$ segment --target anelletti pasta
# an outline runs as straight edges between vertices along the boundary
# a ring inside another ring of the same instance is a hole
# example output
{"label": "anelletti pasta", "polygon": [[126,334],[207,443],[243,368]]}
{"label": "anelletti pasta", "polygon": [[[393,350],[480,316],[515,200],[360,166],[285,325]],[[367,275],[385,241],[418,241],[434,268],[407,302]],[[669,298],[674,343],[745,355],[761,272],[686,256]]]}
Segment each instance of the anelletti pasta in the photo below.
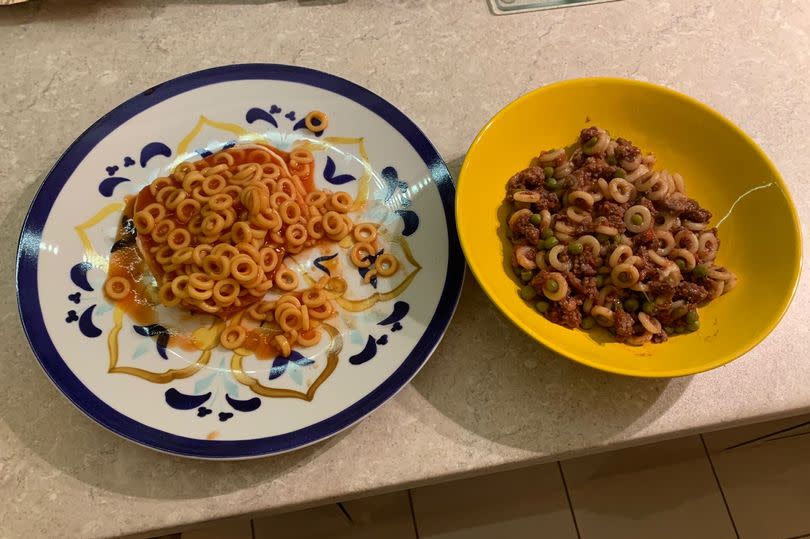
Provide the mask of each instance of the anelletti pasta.
{"label": "anelletti pasta", "polygon": [[696,331],[699,327],[698,307],[731,290],[737,284],[735,275],[715,262],[720,246],[716,228],[708,226],[712,214],[686,195],[684,179],[678,174],[654,169],[656,159],[622,138],[613,139],[604,129],[590,127],[581,131],[577,144],[571,150],[555,149],[542,152],[529,167],[508,180],[506,201],[511,209],[507,221],[512,247],[512,267],[523,284],[519,294],[552,322],[568,327],[588,329],[598,325],[608,328],[618,340],[632,345],[664,341],[672,334]]}
{"label": "anelletti pasta", "polygon": [[[127,302],[144,281],[127,272],[137,254],[146,264],[158,283],[154,295],[162,305],[220,317],[229,322],[219,335],[220,345],[234,350],[258,346],[256,333],[250,327],[266,325],[272,330],[269,344],[276,352],[288,357],[295,345],[312,346],[321,341],[318,325],[335,314],[335,307],[325,289],[328,278],[303,291],[298,274],[285,262],[289,255],[324,244],[338,244],[347,237],[354,242],[350,258],[358,268],[376,267],[366,274],[366,283],[371,277],[393,275],[400,264],[390,253],[377,258],[377,226],[370,223],[355,224],[348,215],[355,203],[349,193],[315,189],[313,180],[314,158],[310,151],[299,147],[287,154],[264,144],[247,144],[227,149],[196,161],[179,163],[168,176],[157,178],[126,204],[125,217],[132,220],[119,231],[119,236],[134,240],[126,261],[117,259],[114,251],[104,291],[115,302]],[[324,130],[328,122],[325,114],[315,111],[306,117],[313,131]]]}

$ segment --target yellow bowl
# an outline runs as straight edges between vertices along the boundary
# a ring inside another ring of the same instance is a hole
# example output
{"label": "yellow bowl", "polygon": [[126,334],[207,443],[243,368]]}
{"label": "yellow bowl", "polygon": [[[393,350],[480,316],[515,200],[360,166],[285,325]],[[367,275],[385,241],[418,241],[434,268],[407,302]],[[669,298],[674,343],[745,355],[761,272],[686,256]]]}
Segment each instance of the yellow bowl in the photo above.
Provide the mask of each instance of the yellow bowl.
{"label": "yellow bowl", "polygon": [[[797,213],[783,181],[772,162],[750,137],[723,116],[696,100],[666,88],[637,81],[608,78],[589,78],[559,82],[533,91],[502,109],[481,131],[468,151],[460,174],[456,202],[457,227],[467,262],[483,288],[508,318],[536,340],[571,359],[605,371],[644,377],[668,377],[692,374],[723,365],[750,350],[774,328],[789,305],[797,285],[801,261],[801,240]],[[506,182],[515,173],[525,168],[542,149],[572,145],[582,128],[595,124],[629,140],[646,152],[655,153],[658,167],[682,173],[688,194],[713,212],[715,224],[728,213],[719,228],[720,248],[718,261],[736,273],[740,282],[735,289],[700,309],[701,327],[698,332],[674,336],[665,343],[634,347],[614,342],[604,330],[571,330],[549,322],[518,296],[519,285],[511,270],[503,202]]]}

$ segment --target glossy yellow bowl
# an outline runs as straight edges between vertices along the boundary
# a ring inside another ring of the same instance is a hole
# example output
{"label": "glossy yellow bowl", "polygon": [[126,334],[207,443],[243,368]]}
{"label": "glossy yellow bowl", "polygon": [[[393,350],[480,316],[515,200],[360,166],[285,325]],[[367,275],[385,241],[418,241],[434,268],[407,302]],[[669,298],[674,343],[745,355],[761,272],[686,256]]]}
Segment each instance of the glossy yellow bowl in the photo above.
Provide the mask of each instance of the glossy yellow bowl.
{"label": "glossy yellow bowl", "polygon": [[[797,285],[801,261],[801,241],[797,212],[776,167],[750,137],[719,113],[691,98],[668,89],[643,82],[609,78],[591,78],[563,81],[535,90],[505,107],[483,128],[471,146],[461,170],[456,201],[457,228],[467,260],[480,285],[508,318],[537,341],[576,361],[606,371],[643,377],[671,377],[696,373],[725,364],[750,350],[775,327],[790,303]],[[736,273],[740,281],[735,289],[700,309],[701,329],[694,333],[674,336],[665,343],[634,347],[614,342],[605,330],[571,330],[549,322],[518,296],[519,285],[510,268],[510,247],[505,235],[504,187],[511,175],[525,168],[541,150],[571,145],[583,128],[593,124],[632,141],[644,151],[656,154],[658,167],[682,173],[688,194],[714,213],[713,225],[729,213],[719,226],[720,248],[718,262]]]}

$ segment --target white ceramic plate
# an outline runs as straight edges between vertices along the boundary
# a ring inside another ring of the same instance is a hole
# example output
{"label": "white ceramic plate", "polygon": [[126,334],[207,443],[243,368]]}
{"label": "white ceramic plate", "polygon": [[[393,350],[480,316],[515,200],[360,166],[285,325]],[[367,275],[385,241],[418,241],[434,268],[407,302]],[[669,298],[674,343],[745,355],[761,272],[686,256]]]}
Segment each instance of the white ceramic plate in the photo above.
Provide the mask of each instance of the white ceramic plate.
{"label": "white ceramic plate", "polygon": [[[425,362],[443,335],[458,301],[464,270],[452,214],[454,190],[447,168],[424,134],[403,114],[380,97],[348,81],[321,72],[289,66],[254,64],[223,67],[190,74],[157,86],[117,107],[87,130],[57,162],[34,199],[20,236],[17,277],[19,309],[31,346],[48,376],[75,405],[106,428],[145,446],[180,455],[205,458],[246,458],[292,450],[328,437],[358,421],[401,389]],[[216,345],[198,351],[167,347],[162,328],[205,329],[211,322],[198,315],[184,321],[168,308],[159,311],[160,326],[141,326],[105,299],[101,290],[124,195],[136,193],[156,176],[166,174],[175,164],[259,135],[282,150],[306,140],[315,147],[317,187],[343,190],[368,201],[352,218],[382,224],[383,246],[403,263],[394,277],[364,285],[357,269],[346,265],[347,250],[335,244],[327,257],[319,252],[296,255],[297,271],[316,279],[342,264],[348,286],[338,315],[334,320],[337,334],[308,349],[298,349],[289,359],[242,357]],[[302,116],[317,109],[329,116],[328,130],[318,136],[306,129]]]}

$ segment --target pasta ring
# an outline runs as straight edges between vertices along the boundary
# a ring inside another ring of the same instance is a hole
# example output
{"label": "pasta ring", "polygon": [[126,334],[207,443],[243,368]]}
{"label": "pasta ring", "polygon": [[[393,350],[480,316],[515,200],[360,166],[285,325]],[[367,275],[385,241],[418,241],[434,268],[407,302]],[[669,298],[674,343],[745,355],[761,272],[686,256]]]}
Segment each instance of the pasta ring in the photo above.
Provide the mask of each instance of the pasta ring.
{"label": "pasta ring", "polygon": [[200,210],[200,202],[192,198],[186,198],[179,202],[179,203],[175,209],[175,213],[178,220],[183,223],[190,221],[193,216]]}
{"label": "pasta ring", "polygon": [[136,229],[139,234],[149,234],[155,226],[155,219],[152,214],[144,210],[142,210],[134,214],[133,219],[133,223]]}
{"label": "pasta ring", "polygon": [[274,341],[282,356],[287,357],[291,354],[291,347],[289,342],[284,335],[275,335]]}
{"label": "pasta ring", "polygon": [[246,329],[241,326],[236,325],[234,326],[230,326],[224,329],[220,335],[220,342],[224,348],[233,350],[240,347],[245,342],[247,335]]}
{"label": "pasta ring", "polygon": [[348,193],[340,191],[342,192],[337,192],[332,195],[329,200],[329,203],[334,210],[341,213],[347,213],[350,209],[353,202],[351,197]]}
{"label": "pasta ring", "polygon": [[107,279],[104,286],[104,291],[109,298],[117,301],[125,298],[131,293],[131,284],[125,277],[115,276]]}
{"label": "pasta ring", "polygon": [[234,279],[243,283],[249,282],[256,278],[259,271],[259,267],[255,260],[250,256],[246,254],[238,254],[231,259],[230,266],[230,272]]}
{"label": "pasta ring", "polygon": [[189,277],[185,275],[181,275],[171,280],[171,289],[174,295],[179,298],[184,299],[189,296],[187,291],[188,287]]}
{"label": "pasta ring", "polygon": [[301,300],[305,306],[312,308],[314,307],[318,307],[324,304],[328,301],[326,294],[322,289],[316,288],[310,288],[302,293]]}
{"label": "pasta ring", "polygon": [[175,228],[169,232],[166,239],[168,246],[173,249],[178,250],[189,246],[191,242],[191,236],[189,231],[184,228]]}
{"label": "pasta ring", "polygon": [[162,220],[166,216],[166,211],[165,207],[161,204],[156,203],[152,203],[140,210],[151,214],[155,222]]}
{"label": "pasta ring", "polygon": [[277,270],[274,276],[274,281],[277,287],[282,290],[289,291],[293,290],[298,287],[299,282],[297,274],[288,268],[283,266]]}
{"label": "pasta ring", "polygon": [[152,181],[149,187],[151,193],[154,197],[163,187],[172,186],[174,182],[171,178],[165,177],[159,177]]}
{"label": "pasta ring", "polygon": [[314,346],[319,343],[321,338],[319,333],[316,329],[311,329],[298,334],[298,344],[304,347],[310,347]]}
{"label": "pasta ring", "polygon": [[279,256],[275,249],[271,247],[266,247],[259,250],[259,258],[258,262],[262,271],[269,272],[275,268],[279,260]]}
{"label": "pasta ring", "polygon": [[215,302],[221,305],[231,305],[237,298],[241,288],[239,284],[236,280],[229,278],[223,278],[214,284],[212,297]]}
{"label": "pasta ring", "polygon": [[287,224],[291,224],[298,223],[301,216],[301,209],[297,202],[291,200],[287,200],[281,204],[278,211],[283,222]]}
{"label": "pasta ring", "polygon": [[166,242],[168,235],[174,230],[176,226],[174,222],[168,219],[162,219],[156,223],[154,227],[151,232],[151,238],[157,243],[162,243]]}
{"label": "pasta ring", "polygon": [[230,261],[227,257],[223,256],[208,255],[203,259],[203,263],[202,265],[203,269],[212,279],[217,280],[226,278],[230,273]]}
{"label": "pasta ring", "polygon": [[171,282],[166,282],[159,288],[159,298],[161,302],[164,306],[171,307],[178,305],[181,301],[181,298],[175,296],[172,290]]}
{"label": "pasta ring", "polygon": [[399,264],[397,258],[390,254],[385,253],[378,256],[375,262],[375,268],[378,274],[384,277],[392,276],[397,271]]}
{"label": "pasta ring", "polygon": [[194,272],[189,275],[189,286],[193,287],[200,290],[210,290],[214,287],[214,282],[212,278],[208,275],[204,273],[200,272]]}
{"label": "pasta ring", "polygon": [[324,232],[322,221],[322,217],[311,217],[307,223],[307,230],[308,236],[314,239],[322,239]]}
{"label": "pasta ring", "polygon": [[315,134],[322,133],[328,126],[328,118],[326,114],[318,110],[314,110],[307,114],[304,120],[306,128]]}
{"label": "pasta ring", "polygon": [[375,241],[377,234],[377,230],[376,226],[370,223],[362,223],[356,225],[353,230],[353,235],[356,241],[361,242],[371,242]]}
{"label": "pasta ring", "polygon": [[368,268],[371,264],[370,257],[374,255],[375,251],[372,245],[364,242],[360,242],[355,244],[354,244],[350,252],[350,259],[354,265],[360,268]]}
{"label": "pasta ring", "polygon": [[285,232],[285,237],[288,244],[294,246],[303,245],[307,239],[308,236],[306,227],[299,223],[289,225]]}

